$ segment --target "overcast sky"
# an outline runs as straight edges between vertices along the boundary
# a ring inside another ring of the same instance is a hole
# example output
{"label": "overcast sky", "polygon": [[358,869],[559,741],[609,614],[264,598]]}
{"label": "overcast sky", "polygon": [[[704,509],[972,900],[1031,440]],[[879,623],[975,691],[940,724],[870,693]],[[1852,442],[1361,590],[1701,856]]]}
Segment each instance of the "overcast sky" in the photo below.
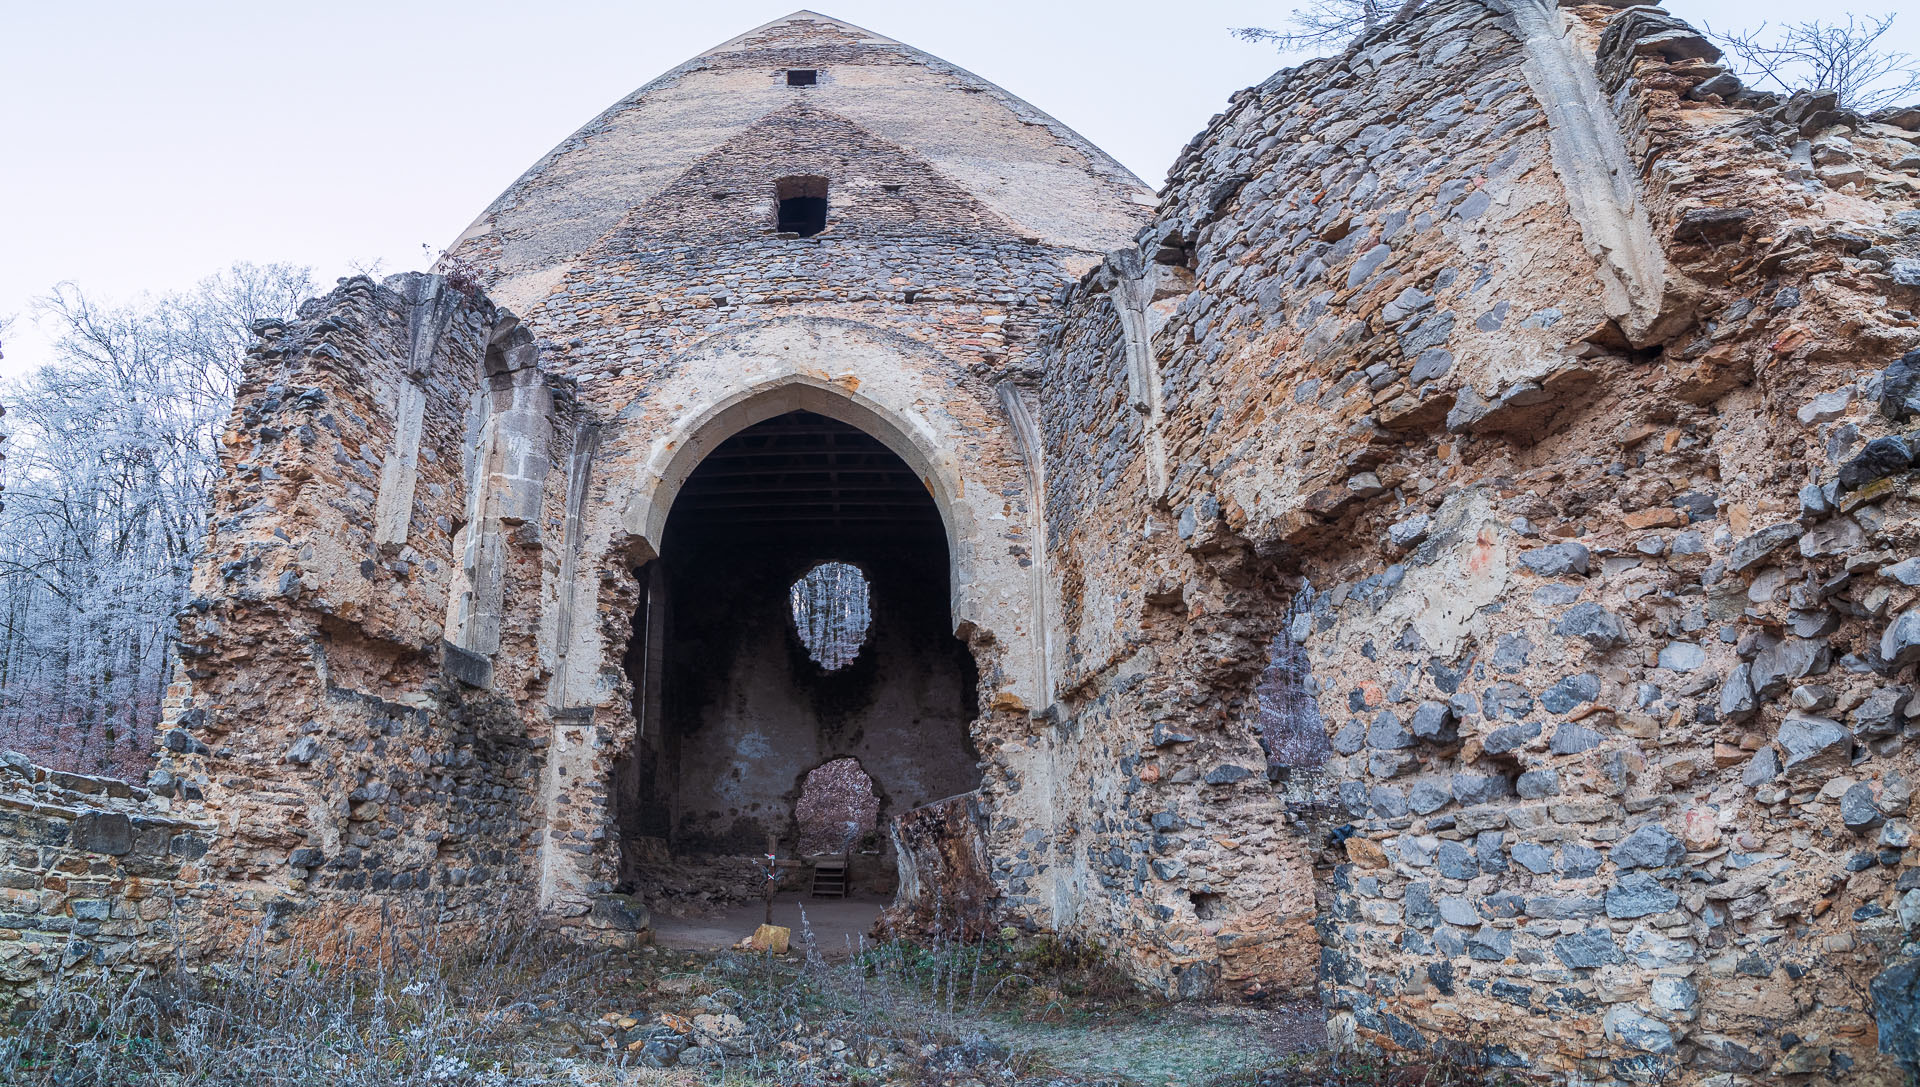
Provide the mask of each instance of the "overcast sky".
{"label": "overcast sky", "polygon": [[[421,267],[464,228],[514,178],[577,127],[642,83],[703,50],[791,11],[795,2],[612,0],[331,0],[321,3],[118,0],[0,1],[0,246],[0,318],[18,314],[0,373],[13,376],[45,359],[46,343],[30,326],[30,301],[65,279],[112,301],[184,287],[236,260],[311,264],[323,283],[377,261],[383,274]],[[1269,47],[1232,40],[1228,27],[1278,24],[1292,3],[1231,0],[972,0],[945,4],[820,0],[815,7],[973,70],[1059,118],[1157,186],[1178,151],[1235,90],[1264,78],[1283,62]],[[1766,18],[1807,18],[1809,8],[1782,0],[1675,0],[1669,7],[1695,22],[1750,26]],[[1895,26],[1896,47],[1920,54],[1920,13]]]}

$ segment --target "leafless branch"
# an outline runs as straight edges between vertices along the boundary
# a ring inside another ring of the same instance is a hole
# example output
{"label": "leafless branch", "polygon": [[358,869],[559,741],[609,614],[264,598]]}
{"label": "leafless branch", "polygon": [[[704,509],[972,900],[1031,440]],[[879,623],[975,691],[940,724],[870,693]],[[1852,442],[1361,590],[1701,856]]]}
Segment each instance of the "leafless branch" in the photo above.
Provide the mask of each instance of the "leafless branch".
{"label": "leafless branch", "polygon": [[1392,18],[1396,10],[1404,5],[1388,0],[1313,0],[1308,6],[1291,10],[1283,29],[1248,27],[1231,29],[1230,34],[1244,41],[1270,43],[1282,52],[1321,51],[1343,47],[1350,40]]}
{"label": "leafless branch", "polygon": [[1749,30],[1722,33],[1708,26],[1708,33],[1720,40],[1741,67],[1741,76],[1750,81],[1766,81],[1786,94],[1801,89],[1834,91],[1843,107],[1866,111],[1905,104],[1920,98],[1920,73],[1911,54],[1877,47],[1894,22],[1895,12],[1876,17],[1848,14],[1844,23],[1815,20],[1784,24],[1770,31],[1767,22]]}

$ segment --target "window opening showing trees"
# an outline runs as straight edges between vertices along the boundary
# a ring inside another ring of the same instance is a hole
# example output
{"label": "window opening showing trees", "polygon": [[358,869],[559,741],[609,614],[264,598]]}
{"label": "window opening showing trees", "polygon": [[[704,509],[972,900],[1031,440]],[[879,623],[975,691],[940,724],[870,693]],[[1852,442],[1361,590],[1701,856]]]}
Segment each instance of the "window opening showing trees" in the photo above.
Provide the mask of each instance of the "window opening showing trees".
{"label": "window opening showing trees", "polygon": [[818,565],[790,587],[790,606],[798,635],[812,658],[829,672],[844,668],[857,658],[866,639],[871,620],[869,585],[864,574],[856,567],[843,562],[830,562]]}
{"label": "window opening showing trees", "polygon": [[798,848],[801,855],[823,855],[878,850],[877,823],[879,803],[870,777],[855,758],[838,758],[817,767],[807,775],[794,813],[799,826]]}

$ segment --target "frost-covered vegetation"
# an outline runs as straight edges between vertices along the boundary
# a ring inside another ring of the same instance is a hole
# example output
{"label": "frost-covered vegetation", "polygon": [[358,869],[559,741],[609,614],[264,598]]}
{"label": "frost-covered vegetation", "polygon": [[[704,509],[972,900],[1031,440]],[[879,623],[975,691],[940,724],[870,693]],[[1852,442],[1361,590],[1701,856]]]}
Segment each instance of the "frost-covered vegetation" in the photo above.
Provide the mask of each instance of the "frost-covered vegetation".
{"label": "frost-covered vegetation", "polygon": [[185,601],[191,562],[204,539],[208,499],[252,321],[287,314],[315,288],[304,268],[239,264],[190,290],[123,306],[102,305],[71,285],[62,285],[40,304],[40,320],[55,332],[51,360],[0,392],[9,429],[5,506],[0,512],[0,744],[60,769],[142,778],[170,672],[176,613]]}

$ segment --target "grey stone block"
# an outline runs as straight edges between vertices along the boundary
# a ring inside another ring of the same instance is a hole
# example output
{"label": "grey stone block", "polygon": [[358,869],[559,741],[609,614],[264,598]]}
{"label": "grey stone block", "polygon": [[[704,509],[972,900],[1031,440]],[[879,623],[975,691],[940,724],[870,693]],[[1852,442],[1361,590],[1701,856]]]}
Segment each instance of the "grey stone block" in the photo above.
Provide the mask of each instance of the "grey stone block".
{"label": "grey stone block", "polygon": [[73,823],[73,845],[84,851],[117,856],[125,855],[132,851],[134,840],[131,822],[127,815],[115,812],[83,812]]}
{"label": "grey stone block", "polygon": [[1520,555],[1520,563],[1529,570],[1543,577],[1563,577],[1571,575],[1584,575],[1589,571],[1590,553],[1586,547],[1578,543],[1566,542],[1525,552]]}
{"label": "grey stone block", "polygon": [[1451,707],[1446,703],[1433,700],[1421,702],[1411,717],[1411,733],[1419,739],[1435,743],[1450,743],[1458,738],[1455,716]]}
{"label": "grey stone block", "polygon": [[1555,855],[1552,849],[1535,843],[1525,842],[1517,842],[1511,848],[1511,854],[1515,862],[1534,874],[1547,874],[1553,872],[1555,865]]}
{"label": "grey stone block", "polygon": [[1616,944],[1610,931],[1603,928],[1592,928],[1554,940],[1553,954],[1568,968],[1587,969],[1624,962],[1624,956]]}
{"label": "grey stone block", "polygon": [[1790,777],[1809,777],[1844,766],[1849,760],[1853,738],[1852,733],[1830,719],[1795,711],[1785,715],[1776,737],[1786,756],[1782,764],[1783,771]]}
{"label": "grey stone block", "polygon": [[1686,851],[1684,844],[1664,826],[1657,823],[1650,823],[1637,828],[1614,846],[1609,855],[1613,863],[1622,869],[1641,868],[1664,868],[1677,864],[1684,858]]}
{"label": "grey stone block", "polygon": [[1901,613],[1890,623],[1883,633],[1879,647],[1881,656],[1890,666],[1900,667],[1920,660],[1920,606]]}
{"label": "grey stone block", "polygon": [[1623,876],[1605,895],[1606,916],[1617,919],[1633,919],[1671,911],[1679,905],[1679,896],[1643,872],[1635,871]]}
{"label": "grey stone block", "polygon": [[1876,801],[1872,786],[1865,782],[1859,782],[1848,788],[1841,798],[1840,810],[1843,823],[1852,833],[1864,835],[1880,827],[1886,820]]}
{"label": "grey stone block", "polygon": [[1799,524],[1792,522],[1783,522],[1763,528],[1737,542],[1730,551],[1727,560],[1727,570],[1738,574],[1757,565],[1782,547],[1797,540],[1804,530]]}

